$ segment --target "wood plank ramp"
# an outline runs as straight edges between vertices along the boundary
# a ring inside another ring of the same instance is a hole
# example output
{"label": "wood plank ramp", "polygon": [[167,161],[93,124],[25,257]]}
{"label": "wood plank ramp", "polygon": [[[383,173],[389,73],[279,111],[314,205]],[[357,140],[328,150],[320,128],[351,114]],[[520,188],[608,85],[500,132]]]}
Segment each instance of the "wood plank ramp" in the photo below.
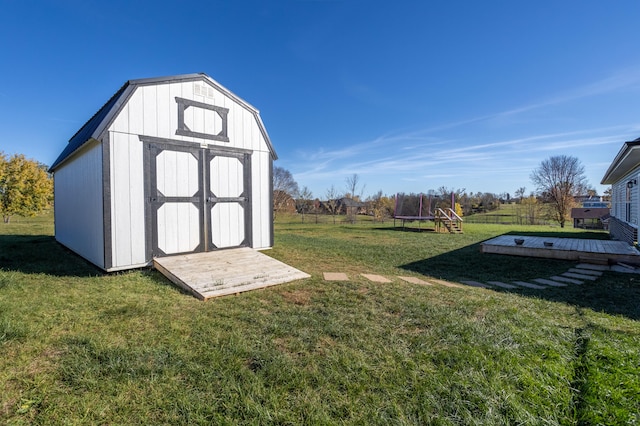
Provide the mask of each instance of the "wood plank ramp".
{"label": "wood plank ramp", "polygon": [[[587,263],[629,262],[640,265],[640,252],[626,242],[621,241],[542,237],[534,236],[502,235],[481,243],[481,252],[488,253],[570,260],[581,260]],[[518,246],[515,242],[516,239],[524,239],[523,244]],[[553,243],[550,247],[545,243]]]}
{"label": "wood plank ramp", "polygon": [[244,247],[240,248],[172,256],[154,259],[154,267],[176,285],[186,290],[201,300],[267,287],[310,277],[309,275],[253,249]]}

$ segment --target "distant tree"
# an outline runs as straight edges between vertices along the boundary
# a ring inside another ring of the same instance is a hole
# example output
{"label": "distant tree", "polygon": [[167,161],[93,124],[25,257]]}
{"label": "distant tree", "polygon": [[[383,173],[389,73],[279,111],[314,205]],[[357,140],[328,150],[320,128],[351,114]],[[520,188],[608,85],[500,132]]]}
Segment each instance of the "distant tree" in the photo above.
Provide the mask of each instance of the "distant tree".
{"label": "distant tree", "polygon": [[339,201],[340,195],[337,191],[333,185],[326,191],[326,199],[327,197],[326,207],[327,209],[333,217],[333,222],[335,225],[336,221],[335,217],[340,211],[340,206]]}
{"label": "distant tree", "polygon": [[540,215],[540,206],[537,199],[533,193],[530,196],[522,199],[520,204],[524,212],[524,216],[526,221],[529,225],[535,225],[539,215]]}
{"label": "distant tree", "polygon": [[[360,184],[360,179],[358,175],[354,173],[353,175],[348,177],[345,179],[346,187],[346,192],[344,196],[345,198],[350,199],[354,201],[359,202],[362,197],[363,192],[365,186]],[[347,220],[351,223],[355,223],[358,209],[356,203],[346,203],[346,210]]]}
{"label": "distant tree", "polygon": [[305,185],[296,195],[295,199],[296,207],[297,212],[301,214],[302,222],[304,223],[305,212],[306,214],[311,210],[313,206],[313,202],[312,198],[313,198],[312,192]]}
{"label": "distant tree", "polygon": [[358,201],[362,198],[362,195],[364,191],[365,185],[361,185],[360,178],[358,174],[354,174],[345,179],[346,186],[346,190],[345,197],[351,198]]}
{"label": "distant tree", "polygon": [[453,192],[453,194],[456,200],[461,200],[465,195],[465,188],[450,189],[442,185],[437,191],[439,198],[436,204],[436,208],[448,209],[454,207],[451,203],[451,196]]}
{"label": "distant tree", "polygon": [[560,156],[553,156],[541,162],[537,169],[533,171],[530,177],[532,181],[551,207],[551,218],[559,223],[562,229],[569,217],[570,211],[575,203],[574,197],[584,194],[586,190],[587,185],[584,168],[576,157],[562,155]]}
{"label": "distant tree", "polygon": [[603,201],[611,201],[612,189],[611,187],[610,187],[606,189],[603,194]]}
{"label": "distant tree", "polygon": [[293,202],[294,198],[299,191],[298,185],[289,171],[280,167],[274,167],[273,174],[273,185],[274,221],[276,216],[277,212],[285,211],[289,203]]}
{"label": "distant tree", "polygon": [[459,202],[455,202],[454,207],[455,205],[455,210],[454,210],[457,216],[458,215],[459,217],[463,217],[464,215],[462,207],[460,203]]}
{"label": "distant tree", "polygon": [[373,216],[374,221],[378,221],[384,223],[385,218],[389,217],[393,213],[389,211],[389,205],[393,209],[393,204],[388,197],[384,196],[381,190],[372,196],[367,200],[367,204],[369,205],[370,211]]}
{"label": "distant tree", "polygon": [[526,191],[526,187],[519,187],[515,192],[515,196],[519,199],[517,200],[521,202],[523,198]]}
{"label": "distant tree", "polygon": [[23,154],[16,154],[8,158],[4,153],[0,152],[0,210],[2,214],[4,223],[9,223],[11,215],[26,216],[33,216],[50,207],[53,199],[53,181],[47,171],[47,166],[34,160],[27,159]]}
{"label": "distant tree", "polygon": [[319,223],[319,214],[321,213],[322,209],[322,205],[321,201],[317,198],[311,202],[310,213],[314,214],[316,224]]}

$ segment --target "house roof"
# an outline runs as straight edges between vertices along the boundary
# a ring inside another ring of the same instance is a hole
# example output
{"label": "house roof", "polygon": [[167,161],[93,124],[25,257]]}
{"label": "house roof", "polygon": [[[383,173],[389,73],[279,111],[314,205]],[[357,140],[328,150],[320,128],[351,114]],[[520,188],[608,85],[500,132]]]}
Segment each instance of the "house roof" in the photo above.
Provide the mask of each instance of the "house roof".
{"label": "house roof", "polygon": [[571,213],[571,218],[576,219],[598,219],[608,215],[610,212],[610,208],[572,208]]}
{"label": "house roof", "polygon": [[338,199],[338,204],[348,207],[363,207],[366,205],[365,204],[359,201],[357,201],[351,198],[345,197]]}
{"label": "house roof", "polygon": [[193,73],[174,76],[129,80],[82,126],[71,138],[62,152],[50,167],[50,171],[53,171],[89,141],[93,138],[97,138],[102,131],[106,128],[120,111],[137,87],[147,85],[162,84],[176,82],[205,80],[221,92],[249,110],[254,116],[272,155],[273,160],[278,158],[257,109],[237,96],[204,73]]}
{"label": "house roof", "polygon": [[606,185],[612,184],[620,180],[628,173],[640,164],[640,138],[631,141],[625,142],[613,161],[602,179],[601,184]]}

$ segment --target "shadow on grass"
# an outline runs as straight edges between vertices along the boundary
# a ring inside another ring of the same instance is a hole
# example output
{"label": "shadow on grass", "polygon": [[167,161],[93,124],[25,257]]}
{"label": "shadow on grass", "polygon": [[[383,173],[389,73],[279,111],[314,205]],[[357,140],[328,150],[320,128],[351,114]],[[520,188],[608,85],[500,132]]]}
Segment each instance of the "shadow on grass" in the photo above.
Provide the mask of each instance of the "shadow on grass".
{"label": "shadow on grass", "polygon": [[[403,269],[428,276],[458,282],[467,280],[485,283],[492,281],[510,282],[531,280],[535,278],[546,278],[563,273],[576,266],[577,262],[570,261],[480,253],[480,242],[465,247],[425,259],[399,266]],[[506,292],[558,302],[615,315],[621,315],[633,320],[640,320],[640,306],[637,302],[640,298],[640,275],[605,272],[603,276],[592,282],[588,281],[581,285],[568,284],[567,287],[550,287],[540,290],[521,288],[510,290],[498,289],[494,291]],[[547,233],[520,233],[514,232],[509,234],[542,236]],[[556,236],[558,234],[550,233],[546,236]]]}
{"label": "shadow on grass", "polygon": [[564,238],[581,239],[606,240],[610,240],[608,233],[595,231],[586,231],[569,233],[561,231],[553,232],[555,231],[529,232],[510,231],[502,235],[536,236],[537,237]]}
{"label": "shadow on grass", "polygon": [[41,273],[56,276],[64,276],[85,277],[103,275],[102,271],[56,242],[54,236],[40,235],[0,235],[0,269],[28,273]]}
{"label": "shadow on grass", "polygon": [[373,230],[388,231],[412,232],[416,232],[420,233],[425,232],[430,233],[434,233],[437,231],[436,230],[432,228],[404,227],[400,226],[397,226],[393,227],[380,227],[372,228]]}

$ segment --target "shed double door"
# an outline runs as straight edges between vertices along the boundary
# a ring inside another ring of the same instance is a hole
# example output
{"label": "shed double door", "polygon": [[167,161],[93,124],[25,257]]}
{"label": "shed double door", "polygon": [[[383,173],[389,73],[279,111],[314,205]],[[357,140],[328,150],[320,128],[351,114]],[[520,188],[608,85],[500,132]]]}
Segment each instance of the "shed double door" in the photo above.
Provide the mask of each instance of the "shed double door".
{"label": "shed double door", "polygon": [[250,189],[250,153],[159,143],[148,143],[146,153],[148,168],[147,182],[151,240],[151,257],[158,257],[182,253],[190,253],[250,245],[251,228]]}

